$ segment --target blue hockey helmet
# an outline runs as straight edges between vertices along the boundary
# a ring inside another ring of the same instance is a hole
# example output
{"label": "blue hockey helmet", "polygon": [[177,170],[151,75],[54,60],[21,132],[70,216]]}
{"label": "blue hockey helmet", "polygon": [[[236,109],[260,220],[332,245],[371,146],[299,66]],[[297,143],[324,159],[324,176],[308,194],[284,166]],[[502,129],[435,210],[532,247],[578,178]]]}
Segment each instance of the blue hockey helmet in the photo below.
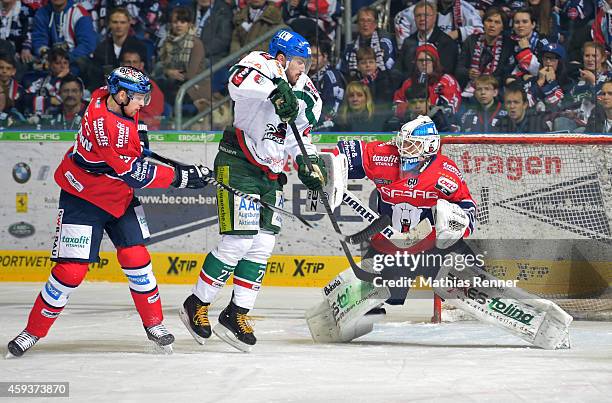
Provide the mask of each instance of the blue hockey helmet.
{"label": "blue hockey helmet", "polygon": [[279,52],[285,55],[288,61],[289,61],[296,57],[302,59],[306,65],[306,73],[309,70],[311,62],[311,50],[310,45],[306,39],[298,33],[285,29],[279,29],[272,38],[269,44],[268,53],[275,58]]}
{"label": "blue hockey helmet", "polygon": [[107,76],[107,84],[109,92],[113,95],[118,93],[121,89],[126,90],[127,94],[130,99],[133,99],[135,94],[144,94],[145,105],[149,104],[152,86],[150,80],[146,74],[135,68],[127,66],[123,66],[115,69]]}

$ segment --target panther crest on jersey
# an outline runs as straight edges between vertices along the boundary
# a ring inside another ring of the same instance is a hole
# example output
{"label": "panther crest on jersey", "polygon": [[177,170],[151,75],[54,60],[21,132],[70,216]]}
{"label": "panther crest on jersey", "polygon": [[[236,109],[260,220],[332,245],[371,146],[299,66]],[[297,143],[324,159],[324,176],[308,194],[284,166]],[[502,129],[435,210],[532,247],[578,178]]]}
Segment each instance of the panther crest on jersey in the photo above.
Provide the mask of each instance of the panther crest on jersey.
{"label": "panther crest on jersey", "polygon": [[287,132],[287,127],[286,123],[280,123],[276,128],[272,123],[267,123],[266,130],[263,137],[264,140],[270,140],[278,144],[284,144]]}

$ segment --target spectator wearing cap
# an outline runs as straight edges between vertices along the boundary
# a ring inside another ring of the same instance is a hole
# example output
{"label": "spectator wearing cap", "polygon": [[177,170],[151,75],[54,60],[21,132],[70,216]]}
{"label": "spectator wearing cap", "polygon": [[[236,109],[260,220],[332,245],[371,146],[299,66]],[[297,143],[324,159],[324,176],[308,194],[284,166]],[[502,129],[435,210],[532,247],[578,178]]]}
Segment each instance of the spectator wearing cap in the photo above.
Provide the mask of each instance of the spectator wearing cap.
{"label": "spectator wearing cap", "polygon": [[502,10],[496,7],[491,7],[486,10],[484,17],[484,33],[472,34],[462,45],[456,70],[457,79],[464,90],[462,94],[464,98],[472,98],[474,90],[473,80],[482,75],[493,75],[499,83],[503,83],[513,70],[515,64],[513,42],[503,34],[506,23],[506,15]]}
{"label": "spectator wearing cap", "polygon": [[496,125],[496,131],[503,133],[544,133],[550,130],[542,117],[538,115],[534,109],[529,107],[527,95],[522,86],[519,82],[512,82],[505,87],[504,92],[504,107],[507,113],[506,115],[500,116],[498,125]]}
{"label": "spectator wearing cap", "polygon": [[377,28],[378,20],[378,14],[376,10],[372,8],[364,7],[359,10],[357,20],[359,33],[355,41],[346,45],[338,67],[347,79],[356,77],[358,73],[357,60],[356,56],[359,48],[368,47],[373,48],[376,56],[376,65],[381,72],[393,68],[395,61],[395,55],[396,51],[393,39],[389,34]]}
{"label": "spectator wearing cap", "polygon": [[569,77],[565,65],[566,54],[564,48],[560,44],[554,43],[550,43],[543,46],[540,51],[541,57],[541,67],[537,76],[524,81],[524,87],[527,93],[530,107],[534,107],[540,112],[553,112],[558,111],[564,96],[565,92],[571,89],[573,82]]}
{"label": "spectator wearing cap", "polygon": [[[483,32],[483,22],[480,15],[474,6],[467,1],[463,0],[437,0],[437,16],[436,25],[451,38],[458,42],[465,41],[470,35]],[[417,31],[415,19],[415,4],[396,14],[394,20],[395,30],[397,43],[403,43],[405,39]]]}
{"label": "spectator wearing cap", "polygon": [[415,22],[417,31],[406,38],[402,44],[397,67],[405,76],[409,76],[413,74],[416,68],[416,48],[427,43],[435,45],[441,57],[440,62],[445,73],[453,74],[457,63],[458,51],[457,43],[446,34],[436,25],[437,9],[436,4],[425,0],[421,0],[415,6],[414,10]]}
{"label": "spectator wearing cap", "polygon": [[606,81],[602,86],[598,99],[598,103],[589,118],[585,131],[587,133],[599,134],[608,133],[612,133],[612,81]]}
{"label": "spectator wearing cap", "polygon": [[494,76],[488,75],[481,75],[474,80],[474,98],[476,102],[471,105],[461,117],[461,130],[465,132],[478,133],[487,133],[496,131],[495,127],[499,124],[500,117],[506,114],[502,107],[502,103],[497,99],[499,92],[499,82]]}
{"label": "spectator wearing cap", "polygon": [[440,56],[435,45],[431,44],[425,44],[420,46],[416,50],[416,69],[413,74],[409,77],[395,93],[393,99],[396,106],[396,116],[400,117],[405,114],[406,103],[405,93],[415,82],[423,83],[428,87],[429,101],[431,106],[439,106],[445,109],[448,115],[453,115],[458,111],[461,103],[461,91],[458,82],[452,75],[443,73],[442,67],[440,63]]}

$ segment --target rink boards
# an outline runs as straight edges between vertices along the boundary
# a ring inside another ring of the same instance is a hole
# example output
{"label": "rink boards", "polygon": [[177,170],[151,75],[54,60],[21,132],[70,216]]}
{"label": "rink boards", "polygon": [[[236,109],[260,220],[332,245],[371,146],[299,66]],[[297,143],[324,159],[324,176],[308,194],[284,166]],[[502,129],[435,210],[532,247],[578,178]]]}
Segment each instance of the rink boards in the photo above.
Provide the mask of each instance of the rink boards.
{"label": "rink boards", "polygon": [[[495,256],[489,255],[488,263],[494,266],[501,277],[529,279],[536,284],[545,284],[553,294],[577,271],[589,270],[600,284],[611,282],[610,267],[610,191],[606,177],[602,182],[595,163],[589,167],[589,154],[573,156],[574,152],[528,152],[521,157],[504,157],[503,152],[514,146],[498,146],[500,157],[481,157],[473,146],[448,146],[447,151],[463,170],[473,195],[486,215],[480,215],[481,222],[475,235],[486,247],[488,240],[503,238],[512,245],[496,249]],[[59,190],[53,179],[53,171],[75,137],[73,132],[2,132],[0,137],[0,182],[5,189],[0,194],[0,281],[45,281],[52,263],[48,259],[53,237]],[[156,189],[137,191],[146,213],[151,236],[150,249],[157,279],[161,283],[194,283],[206,254],[217,243],[216,191],[210,186],[201,191],[196,190]],[[323,232],[307,231],[298,223],[285,219],[281,236],[277,238],[275,254],[269,263],[265,285],[321,287],[347,266],[339,244]],[[151,148],[159,154],[190,163],[201,163],[212,168],[220,133],[151,133]],[[297,178],[294,165],[290,160],[285,169],[289,179],[285,189],[285,208],[310,218],[331,232],[331,226],[322,214],[304,213],[306,191]],[[105,238],[102,245],[101,263],[91,266],[87,279],[97,281],[125,281],[114,256],[112,244]],[[390,136],[362,135],[354,136],[327,134],[313,136],[320,149],[331,148],[339,139],[358,138],[366,140],[386,139]],[[336,213],[344,233],[353,233],[364,226],[348,207],[342,206]],[[360,181],[349,184],[350,189],[374,208],[376,200],[373,185]],[[572,157],[587,161],[577,174]],[[559,219],[554,215],[566,207],[569,219]],[[562,200],[550,209],[541,206],[551,200]],[[512,244],[516,239],[530,240],[519,248]],[[488,191],[501,190],[496,197]],[[582,197],[578,206],[575,197]]]}

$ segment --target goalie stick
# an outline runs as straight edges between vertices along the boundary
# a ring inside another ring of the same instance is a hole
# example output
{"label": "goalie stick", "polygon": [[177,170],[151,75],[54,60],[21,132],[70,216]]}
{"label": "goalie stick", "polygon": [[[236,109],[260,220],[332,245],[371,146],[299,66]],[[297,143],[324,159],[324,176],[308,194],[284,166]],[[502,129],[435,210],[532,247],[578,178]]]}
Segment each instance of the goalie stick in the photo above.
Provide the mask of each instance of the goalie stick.
{"label": "goalie stick", "polygon": [[[212,177],[212,172],[208,167],[200,166],[200,168],[203,172],[204,176],[204,181],[216,187],[227,191],[237,196],[259,204],[262,206],[287,217],[298,220],[308,228],[321,231],[327,231],[316,224],[309,222],[303,217],[280,208],[263,201],[258,198],[218,181]],[[379,232],[389,225],[390,221],[389,217],[383,216],[369,222],[370,224],[362,230],[350,235],[333,234],[338,240],[353,244],[359,244],[369,239],[370,237]],[[160,155],[153,151],[148,149],[143,150],[144,155],[163,163],[172,166],[179,164],[184,165],[179,162]]]}

